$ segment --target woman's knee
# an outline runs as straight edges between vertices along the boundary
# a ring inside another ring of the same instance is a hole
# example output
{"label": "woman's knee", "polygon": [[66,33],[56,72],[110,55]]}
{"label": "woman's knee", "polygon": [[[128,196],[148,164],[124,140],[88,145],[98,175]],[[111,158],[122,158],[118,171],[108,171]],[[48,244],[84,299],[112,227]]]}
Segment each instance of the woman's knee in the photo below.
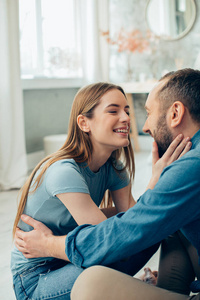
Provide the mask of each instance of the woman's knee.
{"label": "woman's knee", "polygon": [[72,287],[71,298],[73,300],[90,300],[97,299],[97,295],[99,294],[98,289],[101,288],[101,282],[103,281],[103,277],[105,280],[104,274],[107,270],[108,268],[101,266],[92,266],[81,273],[75,282],[73,288]]}

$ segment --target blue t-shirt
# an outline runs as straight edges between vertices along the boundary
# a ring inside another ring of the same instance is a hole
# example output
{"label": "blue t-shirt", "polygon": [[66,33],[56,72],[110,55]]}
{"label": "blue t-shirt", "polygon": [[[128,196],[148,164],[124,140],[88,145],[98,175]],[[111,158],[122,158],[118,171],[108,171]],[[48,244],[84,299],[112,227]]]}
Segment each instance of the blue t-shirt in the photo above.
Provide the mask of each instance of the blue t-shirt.
{"label": "blue t-shirt", "polygon": [[[96,173],[92,172],[86,164],[81,164],[77,163],[72,159],[63,159],[65,160],[60,160],[51,165],[44,174],[41,184],[34,193],[29,194],[25,208],[24,213],[45,224],[52,230],[55,235],[65,235],[78,226],[70,213],[62,202],[56,196],[57,194],[66,193],[85,193],[89,194],[93,201],[99,206],[107,189],[111,191],[123,188],[129,184],[129,179],[126,171],[118,172],[114,169],[110,161],[107,161]],[[11,269],[13,273],[20,272],[44,260],[44,258],[26,259],[21,252],[18,251],[16,247],[14,247],[11,257]],[[20,221],[18,226],[25,231],[31,231],[32,227]],[[117,168],[122,169],[122,164],[118,163]],[[36,178],[39,172],[39,170],[35,177]]]}

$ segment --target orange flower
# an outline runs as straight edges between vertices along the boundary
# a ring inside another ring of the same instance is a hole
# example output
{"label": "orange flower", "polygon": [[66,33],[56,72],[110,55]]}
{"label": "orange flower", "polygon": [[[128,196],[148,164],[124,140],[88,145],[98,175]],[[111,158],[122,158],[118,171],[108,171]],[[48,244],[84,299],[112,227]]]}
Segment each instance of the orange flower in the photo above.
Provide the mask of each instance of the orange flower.
{"label": "orange flower", "polygon": [[102,36],[105,36],[108,43],[109,44],[113,45],[117,45],[117,50],[118,52],[122,52],[126,51],[128,52],[132,52],[132,53],[137,51],[141,53],[148,49],[149,44],[148,39],[149,38],[145,38],[140,30],[136,29],[129,32],[125,31],[124,28],[121,28],[116,37],[116,39],[112,39],[110,36],[110,32],[109,31],[103,32],[101,32]]}

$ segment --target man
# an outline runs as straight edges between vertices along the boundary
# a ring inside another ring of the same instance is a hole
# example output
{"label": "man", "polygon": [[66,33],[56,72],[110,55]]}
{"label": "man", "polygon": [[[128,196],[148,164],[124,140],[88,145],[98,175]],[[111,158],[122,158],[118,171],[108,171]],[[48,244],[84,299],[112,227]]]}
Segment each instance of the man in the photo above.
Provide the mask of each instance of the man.
{"label": "man", "polygon": [[[29,235],[18,230],[17,241],[19,250],[24,248],[23,252],[27,252],[27,257],[45,255],[65,259],[66,255],[72,263],[78,266],[87,268],[94,265],[101,265],[105,266],[141,251],[167,238],[163,243],[164,247],[162,256],[166,269],[174,269],[170,258],[176,251],[183,259],[175,267],[174,276],[165,276],[168,271],[161,269],[158,281],[158,286],[177,292],[171,292],[145,284],[124,274],[105,267],[92,267],[82,273],[75,284],[72,293],[72,299],[133,299],[188,299],[189,289],[188,285],[193,281],[195,276],[200,280],[200,269],[197,259],[197,250],[200,254],[200,211],[199,206],[200,198],[200,71],[189,69],[184,69],[176,72],[169,73],[161,79],[149,95],[146,102],[147,118],[143,130],[153,136],[158,146],[160,156],[164,153],[169,145],[176,136],[181,133],[192,138],[192,149],[180,159],[164,169],[157,184],[153,190],[148,189],[139,199],[138,203],[132,208],[95,226],[85,225],[77,227],[74,231],[70,232],[67,237],[54,237],[46,227],[30,218],[24,217],[24,221],[29,222],[43,237],[43,246],[40,251],[32,249],[29,255]],[[23,240],[23,244],[19,245],[19,239]],[[179,266],[184,270],[179,274]],[[45,242],[47,246],[44,252],[44,246]]]}

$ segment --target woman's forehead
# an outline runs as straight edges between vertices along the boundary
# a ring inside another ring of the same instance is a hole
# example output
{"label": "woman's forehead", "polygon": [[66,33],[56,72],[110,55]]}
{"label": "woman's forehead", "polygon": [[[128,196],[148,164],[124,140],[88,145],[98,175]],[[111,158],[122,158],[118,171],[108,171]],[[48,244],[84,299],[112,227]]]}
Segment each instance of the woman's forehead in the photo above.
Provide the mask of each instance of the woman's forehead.
{"label": "woman's forehead", "polygon": [[101,105],[108,105],[112,104],[125,105],[123,106],[127,105],[127,101],[125,96],[120,90],[116,89],[111,89],[113,90],[108,91],[101,97],[100,102]]}

